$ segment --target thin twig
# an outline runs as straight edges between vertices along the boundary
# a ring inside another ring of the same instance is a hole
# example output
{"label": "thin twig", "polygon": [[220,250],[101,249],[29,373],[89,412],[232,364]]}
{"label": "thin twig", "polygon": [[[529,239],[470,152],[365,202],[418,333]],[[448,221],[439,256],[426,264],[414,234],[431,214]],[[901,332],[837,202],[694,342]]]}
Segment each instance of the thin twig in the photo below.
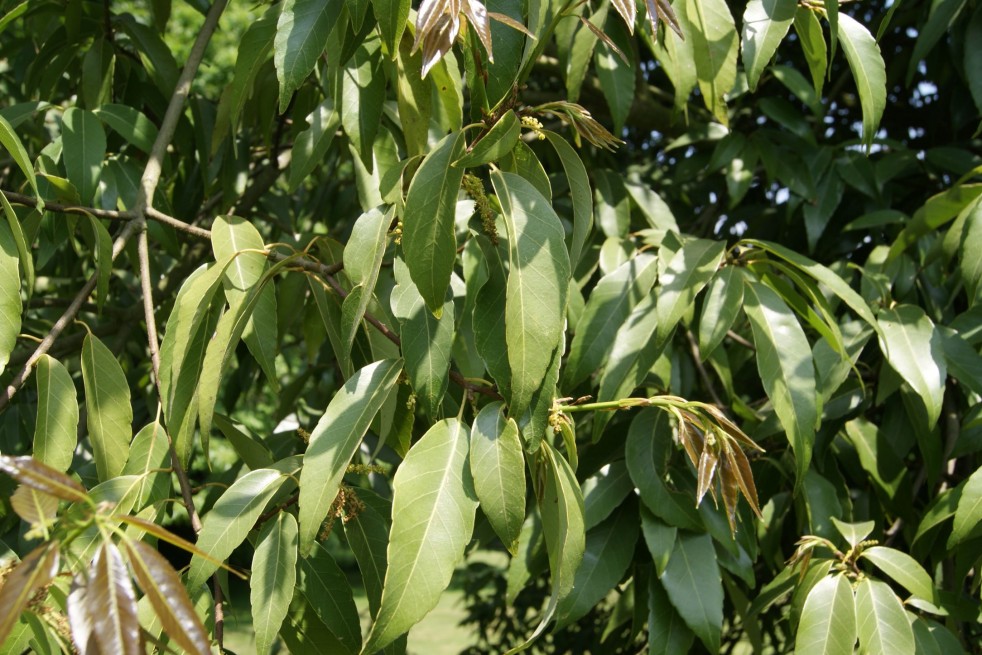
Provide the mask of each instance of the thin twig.
{"label": "thin twig", "polygon": [[158,336],[155,327],[155,317],[149,261],[147,234],[144,222],[144,229],[140,230],[138,237],[138,255],[145,321],[148,327],[148,342],[153,370],[154,378],[159,388],[160,361]]}
{"label": "thin twig", "polygon": [[756,351],[755,345],[734,331],[732,330],[727,330],[726,336],[736,343],[752,351]]}
{"label": "thin twig", "polygon": [[695,366],[709,394],[713,400],[714,404],[721,408],[725,406],[716,391],[711,378],[703,363],[701,353],[697,341],[690,330],[685,330],[686,337],[690,345],[690,349]]}
{"label": "thin twig", "polygon": [[[117,211],[74,205],[68,205],[51,201],[44,200],[44,210],[64,214],[88,215],[111,220],[132,220],[137,216],[131,211]],[[2,189],[3,194],[11,204],[25,206],[33,208],[37,206],[37,199],[27,195]]]}

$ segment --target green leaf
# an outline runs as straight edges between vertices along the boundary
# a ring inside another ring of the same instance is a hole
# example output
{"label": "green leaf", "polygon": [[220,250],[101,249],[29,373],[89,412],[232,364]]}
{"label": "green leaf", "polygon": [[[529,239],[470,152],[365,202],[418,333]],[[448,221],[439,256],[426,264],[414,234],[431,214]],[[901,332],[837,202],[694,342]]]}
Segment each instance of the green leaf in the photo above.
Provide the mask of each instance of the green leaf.
{"label": "green leaf", "polygon": [[109,103],[101,106],[93,112],[100,120],[123,137],[127,141],[144,152],[149,154],[157,137],[158,133],[156,126],[142,113],[136,109],[127,105]]}
{"label": "green leaf", "polygon": [[92,112],[71,106],[64,114],[62,132],[63,156],[67,177],[79,192],[81,204],[90,206],[95,195],[106,150],[106,138],[101,122]]}
{"label": "green leaf", "polygon": [[341,14],[344,3],[340,0],[285,0],[277,22],[274,44],[274,63],[280,87],[279,96],[279,112],[285,112],[292,96],[312,70]]}
{"label": "green leaf", "polygon": [[[358,612],[347,577],[324,547],[320,544],[315,544],[310,556],[301,560],[300,567],[299,589],[314,612],[343,647],[347,654],[357,655],[361,646],[362,638]],[[345,525],[358,518],[356,515],[346,518]]]}
{"label": "green leaf", "polygon": [[545,385],[545,377],[555,357],[561,354],[570,269],[569,257],[565,245],[562,224],[547,200],[527,180],[509,173],[493,172],[492,182],[501,205],[508,236],[509,266],[505,308],[505,329],[508,359],[511,372],[509,415],[520,417],[531,404],[535,392],[552,393]]}
{"label": "green leaf", "polygon": [[678,528],[673,525],[668,525],[656,517],[643,503],[640,508],[643,535],[658,576],[663,575],[675,546],[678,532]]}
{"label": "green leaf", "polygon": [[872,311],[860,294],[855,291],[838,275],[828,268],[791,249],[776,243],[750,239],[744,242],[774,254],[790,263],[826,287],[869,324],[879,333],[880,327]]}
{"label": "green leaf", "polygon": [[710,652],[719,652],[721,628],[723,617],[723,588],[712,539],[709,534],[694,534],[679,531],[673,553],[660,580],[671,602],[688,627],[702,642]]}
{"label": "green leaf", "polygon": [[834,655],[853,652],[857,636],[855,600],[849,579],[843,574],[823,577],[808,593],[801,614],[795,645],[796,652],[826,655]]}
{"label": "green leaf", "polygon": [[96,292],[98,309],[100,312],[108,296],[108,288],[112,273],[113,258],[112,254],[113,248],[112,240],[107,229],[100,220],[90,214],[85,213],[92,233],[95,253],[97,274],[97,283]]}
{"label": "green leaf", "polygon": [[[597,79],[613,119],[613,134],[621,134],[635,99],[635,73],[633,64],[625,63],[606,42],[602,47],[595,49],[594,55]],[[607,23],[607,37],[620,48],[623,54],[632,57],[633,53],[624,26],[618,23]],[[629,0],[633,6],[633,0]]]}
{"label": "green leaf", "polygon": [[333,142],[337,129],[340,124],[340,113],[336,110],[333,98],[327,98],[319,104],[307,118],[308,128],[301,132],[294,141],[288,177],[288,184],[291,191],[295,191],[306,177],[310,175],[317,166],[323,162]]}
{"label": "green leaf", "polygon": [[593,194],[585,166],[581,158],[567,140],[554,132],[544,130],[546,138],[556,151],[567,177],[573,206],[573,226],[570,249],[570,264],[575,268],[581,257],[584,248],[593,228]]}
{"label": "green leaf", "polygon": [[0,374],[5,369],[20,333],[23,304],[21,296],[21,284],[18,252],[14,237],[7,223],[3,221],[0,225]]}
{"label": "green leaf", "polygon": [[511,378],[506,343],[505,316],[507,280],[503,261],[503,254],[507,250],[506,240],[499,237],[499,245],[495,246],[481,234],[476,239],[484,255],[484,261],[488,271],[488,279],[479,290],[472,315],[475,338],[475,346],[488,371],[504,397],[508,398]]}
{"label": "green leaf", "polygon": [[965,31],[964,65],[963,69],[967,78],[968,86],[977,108],[982,113],[982,50],[979,46],[982,41],[982,8],[976,8]]}
{"label": "green leaf", "polygon": [[656,293],[655,315],[657,320],[656,337],[656,348],[660,348],[668,341],[677,324],[692,304],[698,294],[713,277],[723,257],[726,246],[724,242],[697,239],[687,242],[675,253],[659,276],[659,287]]}
{"label": "green leaf", "polygon": [[624,460],[617,460],[603,466],[599,471],[584,481],[582,485],[582,492],[584,500],[584,519],[585,529],[589,530],[607,518],[622,502],[627,495],[633,491],[634,487]]}
{"label": "green leaf", "polygon": [[956,507],[952,532],[948,544],[949,550],[970,536],[982,521],[982,467],[980,467],[967,479]]}
{"label": "green leaf", "polygon": [[576,572],[572,590],[559,604],[557,610],[557,629],[579,620],[607,595],[622,578],[632,562],[638,534],[637,516],[633,505],[623,505],[617,513],[587,533],[582,562]]}
{"label": "green leaf", "polygon": [[251,91],[254,82],[262,66],[266,62],[273,45],[276,34],[279,11],[279,7],[273,7],[257,20],[249,25],[239,41],[232,80],[229,92],[229,120],[231,127],[235,127]]}
{"label": "green leaf", "polygon": [[503,402],[494,402],[485,406],[476,416],[470,435],[470,467],[474,482],[474,488],[483,511],[503,543],[513,556],[516,552],[518,539],[525,517],[526,484],[525,479],[525,463],[517,425],[513,419],[505,417]]}
{"label": "green leaf", "polygon": [[260,655],[270,653],[288,611],[290,602],[293,597],[296,580],[298,536],[297,520],[289,512],[280,511],[273,520],[267,521],[259,536],[252,562],[252,574],[250,580],[250,599],[256,642],[256,652]]}
{"label": "green leaf", "polygon": [[843,13],[838,16],[838,35],[856,84],[862,106],[863,124],[862,138],[868,148],[876,134],[887,101],[886,76],[885,65],[876,41],[865,27],[847,14]]}
{"label": "green leaf", "polygon": [[208,655],[211,651],[209,637],[178,576],[168,561],[150,546],[140,541],[125,539],[122,543],[127,555],[129,566],[145,595],[149,600],[166,634],[185,651],[194,655]]}
{"label": "green leaf", "polygon": [[[225,271],[224,282],[233,289],[239,291],[246,291],[258,282],[266,268],[265,244],[257,229],[245,219],[235,216],[218,215],[214,220],[211,232],[212,247],[217,262],[228,258],[232,261]],[[226,296],[239,297],[234,294],[226,293]],[[253,250],[258,252],[244,252]]]}
{"label": "green leaf", "polygon": [[739,39],[733,18],[725,0],[686,0],[686,15],[693,29],[691,33],[698,81],[706,106],[722,125],[728,125],[728,115],[725,98],[732,88],[736,80],[736,68],[739,45]]}
{"label": "green leaf", "polygon": [[513,150],[519,138],[521,129],[519,119],[512,109],[503,114],[480,139],[470,145],[466,153],[452,165],[459,167],[474,167],[494,162],[508,154]]}
{"label": "green leaf", "polygon": [[505,655],[513,655],[529,647],[543,632],[566,597],[573,592],[576,573],[582,563],[585,547],[584,508],[581,489],[569,464],[547,441],[543,441],[541,450],[544,461],[541,473],[544,477],[544,487],[539,503],[543,535],[547,550],[551,579],[550,596],[537,627],[525,642],[509,650]]}
{"label": "green leaf", "polygon": [[959,249],[959,268],[963,281],[966,286],[971,305],[979,301],[982,288],[982,260],[975,254],[982,251],[982,202],[976,201],[965,215],[965,226]]}
{"label": "green leaf", "polygon": [[625,458],[630,475],[645,506],[655,515],[671,525],[691,530],[703,530],[703,524],[692,497],[686,494],[670,490],[665,484],[663,479],[672,442],[672,429],[666,412],[652,408],[641,410],[633,420],[629,429],[625,446]]}
{"label": "green leaf", "polygon": [[[22,225],[20,219],[4,194],[0,192],[0,204],[2,204],[8,227],[19,257],[19,263],[26,288],[27,298],[29,302],[34,290],[36,276],[33,255]],[[3,245],[0,245],[4,252],[3,258],[7,257],[9,244],[6,243],[8,235],[0,235]]]}
{"label": "green leaf", "polygon": [[388,227],[392,221],[392,212],[384,212],[378,207],[361,215],[354,223],[350,237],[344,249],[345,272],[355,286],[351,293],[344,299],[342,306],[342,347],[350,352],[362,320],[374,293],[387,242]]}
{"label": "green leaf", "polygon": [[[298,458],[292,457],[277,463],[273,467],[251,471],[235,481],[219,498],[211,510],[204,515],[201,531],[198,536],[197,546],[213,560],[224,561],[245,539],[270,500],[291,475],[295,475],[299,467]],[[205,583],[208,577],[217,570],[218,564],[197,555],[192,558],[188,574],[187,585],[189,589],[194,589]]]}
{"label": "green leaf", "polygon": [[821,24],[814,11],[804,10],[796,12],[794,20],[795,31],[799,39],[810,73],[817,96],[821,98],[828,64],[828,56],[826,42]]}
{"label": "green leaf", "polygon": [[123,475],[131,475],[142,476],[136,508],[141,509],[147,505],[168,498],[171,491],[171,483],[169,469],[172,465],[167,435],[161,424],[155,421],[146,425],[134,436],[127,462],[123,470]]}
{"label": "green leaf", "polygon": [[738,278],[738,272],[735,267],[727,266],[717,273],[710,284],[702,306],[699,323],[698,342],[701,355],[704,359],[717,348],[733,325],[743,303],[744,289]]}
{"label": "green leaf", "polygon": [[745,291],[745,309],[753,330],[758,369],[766,392],[787,435],[795,455],[797,485],[801,483],[809,466],[818,418],[815,375],[810,346],[801,327],[793,313],[774,291],[760,283],[748,281]]}
{"label": "green leaf", "polygon": [[273,464],[274,460],[270,451],[260,438],[251,433],[246,427],[233,421],[224,415],[214,414],[214,424],[222,433],[232,446],[238,456],[248,468],[253,469],[266,468]]}
{"label": "green leaf", "polygon": [[341,72],[342,99],[340,108],[341,122],[353,148],[359,155],[369,172],[373,171],[373,156],[372,149],[381,120],[385,97],[386,81],[377,41],[371,41],[363,44],[356,50]]}
{"label": "green leaf", "polygon": [[377,615],[380,606],[384,580],[387,568],[387,556],[386,551],[389,540],[391,504],[366,489],[358,489],[358,497],[366,506],[343,523],[345,535],[360,570],[368,599],[370,612],[373,618]]}
{"label": "green leaf", "polygon": [[410,10],[410,0],[372,0],[374,14],[378,22],[378,29],[387,52],[394,58],[397,52],[405,30]]}
{"label": "green leaf", "polygon": [[882,582],[864,578],[856,585],[856,611],[859,642],[861,652],[870,655],[887,655],[912,654],[916,651],[913,632],[902,604],[889,586]]}
{"label": "green leaf", "polygon": [[917,38],[910,56],[906,77],[906,85],[910,86],[918,65],[930,52],[945,33],[949,31],[963,8],[966,4],[966,0],[932,0],[929,14],[926,22],[918,25]]}
{"label": "green leaf", "polygon": [[795,18],[797,3],[793,0],[750,0],[743,15],[742,44],[744,65],[750,90],[755,91],[761,75],[763,71],[773,57],[779,45],[786,35]]}
{"label": "green leaf", "polygon": [[126,377],[115,355],[94,335],[88,333],[83,342],[81,360],[86,402],[88,435],[100,481],[105,481],[120,474],[127,460],[132,433],[133,410],[130,401],[130,392]]}
{"label": "green leaf", "polygon": [[464,139],[462,133],[453,133],[444,138],[426,157],[413,178],[407,195],[403,218],[403,230],[402,245],[405,259],[413,280],[431,312],[438,314],[442,310],[456,257],[455,215],[457,199],[464,170],[451,164],[462,156],[464,149]]}
{"label": "green leaf", "polygon": [[366,366],[355,373],[334,396],[312,432],[304,459],[304,466],[300,479],[299,513],[300,531],[300,552],[305,556],[310,552],[316,536],[338,492],[339,485],[349,464],[371,423],[395,385],[402,367],[400,360],[383,360]]}
{"label": "green leaf", "polygon": [[869,521],[853,523],[843,521],[833,516],[831,519],[837,530],[846,540],[851,546],[855,547],[867,538],[872,532],[875,526],[875,521]]}
{"label": "green leaf", "polygon": [[648,655],[673,655],[690,652],[695,636],[685,623],[671,602],[662,584],[657,577],[650,575],[648,589]]}
{"label": "green leaf", "polygon": [[51,582],[58,573],[60,558],[59,541],[50,541],[39,546],[33,550],[5,575],[4,584],[0,589],[0,605],[4,610],[0,615],[0,644],[4,643],[22,613],[27,607],[29,602],[38,590]]}
{"label": "green leaf", "polygon": [[89,569],[86,599],[92,612],[92,635],[99,650],[106,653],[135,654],[144,652],[141,642],[135,592],[118,547],[110,540],[105,540],[97,551]]}
{"label": "green leaf", "polygon": [[387,645],[406,632],[435,606],[441,594],[447,586],[473,531],[477,502],[468,464],[468,428],[455,419],[446,419],[437,423],[413,446],[396,472],[393,482],[393,521],[388,550],[388,562],[380,609],[362,651],[372,653]]}
{"label": "green leaf", "polygon": [[37,182],[34,168],[27,152],[11,125],[6,118],[0,116],[0,144],[10,155],[22,172],[33,190],[35,197],[40,198],[41,194],[38,190]]}
{"label": "green leaf", "polygon": [[312,655],[336,655],[344,650],[342,646],[318,616],[313,606],[300,594],[296,594],[290,604],[288,614],[280,630],[280,634],[285,651],[291,653],[302,653]]}
{"label": "green leaf", "polygon": [[881,330],[880,347],[890,365],[910,386],[927,411],[926,429],[930,429],[936,424],[941,413],[947,372],[941,335],[936,329],[932,321],[918,305],[898,305],[880,313],[879,322]]}
{"label": "green leaf", "polygon": [[657,277],[657,258],[649,253],[640,253],[600,279],[592,290],[584,310],[576,326],[576,330],[570,348],[565,370],[565,383],[570,389],[576,386],[602,365],[615,343],[615,336],[637,303],[647,296]]}
{"label": "green leaf", "polygon": [[888,575],[914,595],[932,603],[936,602],[936,595],[931,577],[923,567],[910,555],[895,549],[879,546],[873,546],[862,551],[861,556],[871,562],[884,573]]}

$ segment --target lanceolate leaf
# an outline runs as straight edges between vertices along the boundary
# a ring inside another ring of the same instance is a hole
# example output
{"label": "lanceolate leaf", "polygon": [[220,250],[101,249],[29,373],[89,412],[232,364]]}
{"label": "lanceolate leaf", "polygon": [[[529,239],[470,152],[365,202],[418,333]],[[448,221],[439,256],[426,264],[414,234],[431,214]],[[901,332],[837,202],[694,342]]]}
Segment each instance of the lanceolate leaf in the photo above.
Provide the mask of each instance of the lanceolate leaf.
{"label": "lanceolate leaf", "polygon": [[338,21],[343,5],[342,0],[286,0],[279,16],[274,43],[274,62],[280,86],[279,99],[279,112],[285,111],[293,94],[312,70],[326,43],[329,35]]}
{"label": "lanceolate leaf", "polygon": [[124,540],[123,544],[130,568],[140,587],[148,599],[168,636],[183,649],[193,655],[208,655],[211,651],[208,635],[177,574],[168,561],[150,546],[140,541]]}
{"label": "lanceolate leaf", "polygon": [[264,525],[257,544],[252,563],[252,575],[250,579],[250,599],[254,629],[256,634],[256,653],[264,655],[270,652],[287,612],[295,591],[298,544],[298,531],[296,519],[288,512],[282,511]]}
{"label": "lanceolate leaf", "polygon": [[721,0],[686,0],[686,15],[693,29],[687,36],[692,37],[698,83],[707,107],[722,124],[728,124],[728,114],[724,96],[731,91],[736,79],[736,68],[739,40],[734,21],[727,4]]}
{"label": "lanceolate leaf", "polygon": [[475,490],[483,511],[506,547],[514,556],[525,515],[526,482],[525,477],[525,463],[517,425],[513,418],[505,418],[503,402],[494,402],[484,407],[476,417],[471,431],[470,464]]}
{"label": "lanceolate leaf", "polygon": [[0,374],[4,370],[16,343],[17,337],[20,331],[23,306],[21,296],[21,285],[17,247],[8,225],[4,221],[0,226]]}
{"label": "lanceolate leaf", "polygon": [[127,105],[109,103],[101,106],[93,112],[101,120],[130,143],[146,153],[150,153],[158,133],[156,126],[141,112],[134,108]]}
{"label": "lanceolate leaf", "polygon": [[449,583],[455,566],[462,556],[464,547],[471,538],[477,504],[468,463],[468,429],[455,419],[446,419],[434,425],[411,449],[397,471],[393,483],[393,522],[388,551],[388,564],[379,612],[362,652],[372,653],[390,643],[416,623],[432,609]]}
{"label": "lanceolate leaf", "polygon": [[440,408],[449,382],[448,373],[451,361],[451,349],[454,336],[454,304],[450,298],[445,302],[439,319],[430,313],[418,291],[399,262],[396,266],[396,278],[399,284],[391,293],[392,310],[400,324],[401,345],[407,374],[423,410],[431,417],[440,415]]}
{"label": "lanceolate leaf", "polygon": [[794,314],[773,290],[757,282],[748,282],[745,293],[745,310],[752,326],[757,354],[758,369],[765,389],[786,432],[795,456],[798,485],[802,481],[810,463],[817,419],[815,375],[810,346]]}
{"label": "lanceolate leaf", "polygon": [[401,362],[397,360],[384,360],[369,365],[356,372],[335,395],[311,434],[300,479],[299,513],[301,553],[305,555],[310,552],[321,523],[327,516],[346,470],[373,419],[394,387],[401,369]]}
{"label": "lanceolate leaf", "polygon": [[[295,475],[299,467],[298,458],[292,457],[277,463],[274,467],[249,472],[234,482],[221,496],[210,511],[204,515],[202,528],[197,541],[198,548],[218,562],[225,560],[246,537],[269,501],[280,488],[290,475]],[[218,564],[196,555],[192,559],[188,575],[188,589],[194,589],[203,583],[218,568]]]}
{"label": "lanceolate leaf", "polygon": [[519,418],[530,405],[534,394],[543,388],[543,380],[561,346],[570,273],[570,263],[561,222],[544,197],[526,180],[514,174],[495,172],[491,178],[501,205],[508,234],[509,266],[505,314],[505,330],[509,365],[511,370],[511,395],[509,401],[509,413]]}
{"label": "lanceolate leaf", "polygon": [[889,586],[882,582],[866,578],[858,583],[856,589],[856,612],[859,641],[861,650],[869,655],[889,655],[899,653],[914,653],[915,645],[912,628],[902,604]]}
{"label": "lanceolate leaf", "polygon": [[941,414],[947,370],[941,335],[922,308],[912,305],[899,305],[880,313],[879,324],[881,329],[880,346],[888,362],[912,388],[927,411],[927,430],[934,426]]}
{"label": "lanceolate leaf", "polygon": [[679,532],[675,548],[660,580],[672,604],[690,629],[696,634],[710,652],[719,651],[722,620],[723,590],[712,539],[709,534],[695,534]]}
{"label": "lanceolate leaf", "polygon": [[815,12],[807,10],[796,12],[794,19],[795,31],[798,37],[806,59],[817,97],[821,96],[825,80],[828,63],[828,54],[823,29]]}
{"label": "lanceolate leaf", "polygon": [[543,492],[539,504],[542,522],[542,533],[546,543],[551,579],[551,594],[538,626],[526,641],[508,651],[507,655],[512,655],[529,647],[543,632],[554,616],[559,605],[573,591],[576,572],[582,563],[585,547],[584,513],[582,493],[574,473],[566,460],[545,440],[542,445],[543,468],[541,474],[545,476]]}
{"label": "lanceolate leaf", "polygon": [[309,127],[299,134],[295,140],[291,158],[289,173],[289,188],[294,191],[303,181],[324,159],[332,144],[338,127],[340,123],[340,114],[337,110],[333,98],[327,98],[315,108],[307,118]]}
{"label": "lanceolate leaf", "polygon": [[544,131],[546,138],[555,149],[560,160],[568,180],[568,184],[573,205],[573,226],[570,249],[570,260],[572,267],[576,266],[580,259],[585,245],[593,227],[593,196],[585,165],[580,157],[564,138],[551,131]]}
{"label": "lanceolate leaf", "polygon": [[229,93],[229,118],[232,128],[236,126],[246,101],[250,94],[255,79],[261,67],[268,59],[277,30],[278,8],[274,7],[272,11],[268,11],[260,18],[249,25],[239,42],[234,72]]}
{"label": "lanceolate leaf", "polygon": [[774,56],[778,46],[786,35],[795,17],[797,3],[793,0],[749,0],[743,18],[742,46],[743,50],[743,62],[751,91],[755,90],[763,70]]}
{"label": "lanceolate leaf", "polygon": [[137,617],[136,597],[129,575],[119,550],[114,542],[106,540],[102,543],[93,560],[89,574],[87,600],[92,606],[92,634],[102,653],[134,654],[143,652],[140,637],[140,627]]}
{"label": "lanceolate leaf", "polygon": [[[347,577],[324,547],[316,543],[310,556],[300,561],[299,588],[309,605],[346,651],[352,655],[357,655],[361,646],[362,638],[358,612]],[[346,519],[345,524],[358,519],[354,516]],[[366,511],[373,512],[374,510],[365,508],[358,515]]]}
{"label": "lanceolate leaf", "polygon": [[90,205],[97,187],[106,150],[106,137],[100,121],[92,112],[75,107],[67,109],[63,117],[63,133],[62,137],[64,158],[67,176],[78,191],[82,205]]}
{"label": "lanceolate leaf", "polygon": [[384,44],[390,56],[394,58],[398,50],[400,41],[405,30],[411,5],[410,0],[372,0],[375,15],[379,23],[379,30]]}
{"label": "lanceolate leaf", "polygon": [[0,116],[0,144],[11,156],[29,183],[36,197],[41,198],[38,189],[36,176],[29,155],[11,125],[6,118]]}
{"label": "lanceolate leaf", "polygon": [[402,247],[411,276],[430,311],[437,315],[442,309],[456,257],[455,215],[456,204],[464,169],[453,165],[463,154],[465,142],[462,133],[453,133],[444,138],[428,155],[414,176],[407,195],[404,213]]}
{"label": "lanceolate leaf", "polygon": [[71,463],[77,440],[77,429],[79,418],[79,410],[75,386],[69,373],[61,363],[47,355],[43,355],[37,362],[36,373],[38,396],[38,411],[34,437],[34,447],[33,456],[39,461],[61,471],[66,471]]}
{"label": "lanceolate leaf", "polygon": [[342,307],[342,331],[343,347],[350,351],[358,329],[373,295],[386,246],[388,227],[392,220],[392,213],[376,208],[363,214],[355,221],[350,238],[344,249],[345,270],[355,287],[356,293],[351,293],[344,301]]}
{"label": "lanceolate leaf", "polygon": [[566,626],[580,619],[605,596],[623,577],[632,560],[638,535],[638,523],[635,504],[625,504],[611,517],[586,535],[585,548],[581,565],[577,570],[572,592],[560,602],[557,609],[557,627]]}
{"label": "lanceolate leaf", "polygon": [[649,580],[649,591],[648,602],[649,606],[648,623],[649,636],[648,641],[649,655],[673,655],[690,651],[695,637],[672,604],[662,584],[656,576],[651,576]]}
{"label": "lanceolate leaf", "polygon": [[950,549],[967,538],[982,522],[982,468],[978,468],[967,480],[962,491],[955,513],[952,533],[948,545]]}
{"label": "lanceolate leaf", "polygon": [[727,266],[718,272],[710,284],[703,302],[699,323],[698,344],[702,358],[708,357],[723,340],[727,332],[732,326],[743,304],[744,289],[738,277],[738,271],[735,267]]}
{"label": "lanceolate leaf", "polygon": [[496,161],[513,150],[520,136],[521,129],[519,120],[514,111],[509,110],[477,141],[472,143],[468,150],[461,159],[454,163],[455,166],[473,167]]}
{"label": "lanceolate leaf", "polygon": [[692,304],[696,296],[714,275],[723,256],[725,248],[725,243],[699,239],[684,244],[672,258],[660,275],[655,312],[657,320],[656,337],[657,348],[666,342],[682,316]]}
{"label": "lanceolate leaf", "polygon": [[16,566],[6,574],[3,585],[0,589],[0,607],[4,608],[0,615],[0,645],[5,641],[25,608],[38,590],[52,581],[59,569],[60,553],[60,544],[55,540],[39,546],[22,559]]}
{"label": "lanceolate leaf", "polygon": [[838,13],[838,35],[854,78],[862,106],[863,122],[863,141],[868,146],[873,142],[886,104],[886,76],[885,65],[876,42],[865,27],[846,13]]}
{"label": "lanceolate leaf", "polygon": [[341,120],[345,131],[353,147],[369,171],[373,169],[372,147],[380,124],[384,102],[386,82],[377,40],[360,45],[341,73],[342,77]]}
{"label": "lanceolate leaf", "polygon": [[823,577],[809,592],[802,610],[796,641],[796,652],[824,655],[834,655],[853,652],[857,636],[856,610],[853,592],[849,579],[843,574]]}
{"label": "lanceolate leaf", "polygon": [[929,602],[934,603],[936,599],[933,583],[930,576],[920,563],[908,554],[898,550],[881,546],[873,546],[862,551],[861,557],[871,562],[884,573],[892,578],[913,594]]}
{"label": "lanceolate leaf", "polygon": [[131,408],[129,387],[124,373],[114,354],[95,336],[89,334],[84,338],[81,357],[83,379],[86,396],[87,422],[89,437],[100,481],[105,481],[120,474],[127,460],[132,432],[133,413]]}

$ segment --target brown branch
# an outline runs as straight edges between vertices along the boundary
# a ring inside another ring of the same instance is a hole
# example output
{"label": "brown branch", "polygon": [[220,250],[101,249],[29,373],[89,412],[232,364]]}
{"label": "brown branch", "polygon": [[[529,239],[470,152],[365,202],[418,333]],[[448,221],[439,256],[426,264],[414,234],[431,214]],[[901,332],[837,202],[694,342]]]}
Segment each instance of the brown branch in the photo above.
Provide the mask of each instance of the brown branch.
{"label": "brown branch", "polygon": [[[115,220],[131,220],[137,217],[134,212],[128,211],[117,211],[74,205],[68,205],[51,201],[44,200],[44,210],[63,214],[90,215],[100,218]],[[37,206],[37,199],[27,195],[2,189],[3,194],[11,204],[25,206],[33,208]]]}
{"label": "brown branch", "polygon": [[717,393],[710,376],[702,361],[701,353],[697,341],[690,330],[684,330],[690,346],[690,351],[697,371],[713,401],[719,408],[726,407]]}

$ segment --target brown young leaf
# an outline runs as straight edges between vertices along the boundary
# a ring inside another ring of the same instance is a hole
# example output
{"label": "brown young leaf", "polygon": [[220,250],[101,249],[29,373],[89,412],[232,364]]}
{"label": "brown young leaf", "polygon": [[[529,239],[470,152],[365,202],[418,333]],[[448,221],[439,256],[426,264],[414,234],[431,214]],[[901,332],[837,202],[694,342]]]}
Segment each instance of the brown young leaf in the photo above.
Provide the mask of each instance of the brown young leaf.
{"label": "brown young leaf", "polygon": [[488,15],[491,19],[506,25],[516,30],[521,32],[533,40],[537,40],[537,37],[533,33],[529,31],[527,27],[521,23],[507,15],[497,12],[488,12]]}
{"label": "brown young leaf", "polygon": [[168,562],[154,549],[142,542],[127,540],[122,542],[125,549],[131,570],[156,613],[166,633],[184,650],[195,655],[207,655],[210,651],[210,644],[208,636],[177,574]]}
{"label": "brown young leaf", "polygon": [[86,501],[89,497],[84,487],[79,483],[68,476],[30,457],[25,456],[15,457],[0,455],[0,470],[11,476],[19,483],[68,501]]}
{"label": "brown young leaf", "polygon": [[22,484],[18,486],[10,498],[10,502],[13,509],[22,519],[33,527],[48,523],[55,519],[59,502],[57,497]]}
{"label": "brown young leaf", "polygon": [[630,62],[624,53],[605,32],[584,17],[580,16],[579,19],[590,31],[610,49],[617,54],[626,65],[630,65]]}
{"label": "brown young leaf", "polygon": [[100,652],[93,631],[94,618],[93,614],[97,609],[89,595],[90,587],[89,579],[86,572],[81,572],[74,577],[67,601],[67,612],[72,639],[80,655],[87,655]]}
{"label": "brown young leaf", "polygon": [[723,501],[731,533],[735,533],[736,529],[736,515],[739,492],[736,473],[733,469],[729,459],[726,455],[726,447],[720,462],[719,478],[720,478]]}
{"label": "brown young leaf", "polygon": [[611,4],[625,22],[631,34],[633,35],[636,16],[636,9],[635,0],[611,0]]}
{"label": "brown young leaf", "polygon": [[493,57],[490,26],[489,15],[484,5],[477,0],[463,0],[463,11],[468,21],[475,30],[487,53],[489,61],[494,62]]}
{"label": "brown young leaf", "polygon": [[762,518],[755,484],[749,461],[742,449],[738,445],[727,450],[726,456],[730,461],[731,467],[734,471],[737,483],[742,493],[759,519]]}
{"label": "brown young leaf", "polygon": [[29,553],[6,577],[0,590],[0,645],[4,642],[23,611],[37,591],[49,583],[58,572],[60,559],[60,545],[58,541],[52,541],[41,545]]}
{"label": "brown young leaf", "polygon": [[657,38],[657,30],[659,20],[663,21],[677,34],[680,39],[684,40],[684,35],[674,10],[667,0],[645,0],[649,20],[651,25],[653,38]]}
{"label": "brown young leaf", "polygon": [[89,582],[86,594],[92,608],[91,633],[101,653],[111,653],[123,655],[134,655],[141,653],[140,630],[135,593],[130,578],[118,547],[108,539],[101,544],[92,562]]}
{"label": "brown young leaf", "polygon": [[706,492],[712,488],[713,480],[718,461],[718,456],[708,439],[702,450],[697,469],[697,481],[696,506],[699,506]]}
{"label": "brown young leaf", "polygon": [[415,53],[421,46],[423,53],[423,62],[421,74],[424,79],[428,72],[450,49],[460,29],[461,0],[424,0],[419,8],[416,24],[416,36],[411,53]]}

